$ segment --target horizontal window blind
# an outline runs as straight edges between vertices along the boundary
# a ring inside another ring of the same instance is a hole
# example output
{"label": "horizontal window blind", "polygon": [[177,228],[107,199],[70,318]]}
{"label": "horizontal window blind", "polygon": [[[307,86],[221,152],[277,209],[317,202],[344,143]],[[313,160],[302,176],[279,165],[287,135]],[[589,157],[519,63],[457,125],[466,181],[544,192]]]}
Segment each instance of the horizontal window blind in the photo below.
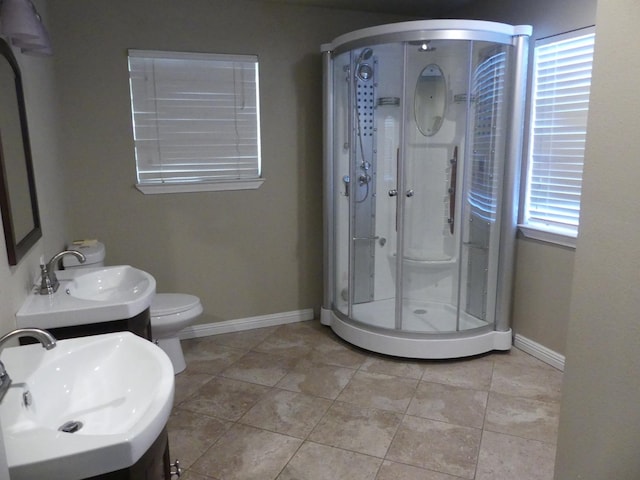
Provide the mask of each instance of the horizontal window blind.
{"label": "horizontal window blind", "polygon": [[201,183],[261,178],[259,111],[258,61],[256,56],[246,56],[129,50],[129,71],[138,185]]}
{"label": "horizontal window blind", "polygon": [[551,230],[558,229],[577,235],[580,211],[580,202],[593,56],[595,33],[582,31],[554,38],[536,46],[534,56],[534,80],[525,215],[525,224],[531,227]]}

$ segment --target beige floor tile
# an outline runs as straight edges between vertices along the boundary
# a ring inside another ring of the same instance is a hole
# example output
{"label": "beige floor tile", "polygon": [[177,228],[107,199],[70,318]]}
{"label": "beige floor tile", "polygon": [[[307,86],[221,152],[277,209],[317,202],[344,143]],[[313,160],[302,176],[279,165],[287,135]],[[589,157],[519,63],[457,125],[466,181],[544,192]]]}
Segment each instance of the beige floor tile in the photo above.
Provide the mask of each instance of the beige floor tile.
{"label": "beige floor tile", "polygon": [[276,480],[374,480],[378,469],[382,460],[374,457],[309,442],[305,442]]}
{"label": "beige floor tile", "polygon": [[400,463],[408,464],[468,479],[473,479],[481,440],[482,430],[406,415],[389,449],[386,459]]}
{"label": "beige floor tile", "polygon": [[555,452],[555,445],[492,432],[484,431],[482,441],[475,480],[553,480]]}
{"label": "beige floor tile", "polygon": [[361,407],[336,401],[310,435],[308,440],[378,457],[384,457],[402,419],[402,414],[387,411]]}
{"label": "beige floor tile", "polygon": [[236,424],[221,437],[191,468],[194,472],[212,476],[220,480],[269,480],[275,478],[299,448],[302,440],[244,425]]}
{"label": "beige floor tile", "polygon": [[[406,360],[370,353],[347,344],[316,320],[262,329],[182,341],[188,370],[176,376],[175,406],[169,425],[171,456],[181,458],[185,480],[355,480],[459,480],[463,478],[481,480],[541,480],[552,479],[562,373],[519,350],[451,361],[424,361]],[[485,409],[484,424],[480,420]]]}
{"label": "beige floor tile", "polygon": [[555,444],[557,442],[560,402],[545,402],[519,397],[513,397],[492,392],[489,396],[485,425],[486,430]]}
{"label": "beige floor tile", "polygon": [[373,373],[359,372],[354,375],[349,383],[336,400],[362,406],[404,413],[410,402],[415,392],[418,382],[418,380]]}
{"label": "beige floor tile", "polygon": [[171,459],[179,458],[181,468],[188,468],[230,428],[233,423],[180,409],[174,409],[168,421],[168,429]]}
{"label": "beige floor tile", "polygon": [[446,474],[431,471],[417,467],[392,462],[388,461],[384,461],[375,480],[460,480],[460,477],[456,477]]}
{"label": "beige floor tile", "polygon": [[525,364],[518,362],[495,362],[491,386],[491,391],[508,395],[529,398],[537,400],[553,402],[560,402],[561,394],[562,373],[554,368],[547,365],[535,365]]}
{"label": "beige floor tile", "polygon": [[174,405],[178,405],[196,392],[201,387],[206,383],[212,380],[214,377],[213,375],[195,372],[193,372],[189,369],[187,369],[175,376],[175,382]]}
{"label": "beige floor tile", "polygon": [[307,355],[317,341],[321,338],[326,337],[327,333],[324,327],[312,321],[288,324],[281,326],[264,340],[253,348],[253,350],[263,352],[283,355],[287,355],[291,358],[299,358]]}
{"label": "beige floor tile", "polygon": [[274,386],[293,368],[297,360],[286,356],[250,351],[221,373],[223,377],[269,386]]}
{"label": "beige floor tile", "polygon": [[417,388],[416,393],[409,406],[407,414],[460,425],[481,428],[483,425],[488,393],[481,391],[435,383],[421,382]]}
{"label": "beige floor tile", "polygon": [[322,397],[330,399],[335,399],[340,394],[354,374],[357,370],[312,362],[307,359],[302,359],[295,366],[276,386],[285,389]]}
{"label": "beige floor tile", "polygon": [[422,380],[432,382],[479,390],[489,390],[493,371],[493,360],[489,357],[476,357],[476,358],[457,360],[437,361],[429,362],[425,367]]}
{"label": "beige floor tile", "polygon": [[366,352],[351,345],[332,334],[332,336],[326,336],[316,341],[309,353],[308,358],[312,361],[325,364],[355,369],[359,368],[368,357]]}
{"label": "beige floor tile", "polygon": [[208,343],[206,339],[193,339],[183,341],[183,351],[187,365],[186,371],[193,373],[198,372],[213,375],[217,374],[242,357],[243,351],[236,349]]}
{"label": "beige floor tile", "polygon": [[312,430],[320,420],[332,403],[330,400],[299,393],[276,389],[269,392],[252,408],[240,419],[241,423],[304,439]]}
{"label": "beige floor tile", "polygon": [[247,351],[253,348],[277,330],[280,326],[262,328],[224,334],[215,335],[182,341],[183,350],[186,342],[191,350],[193,343],[193,348],[197,348],[214,349],[219,346],[237,349]]}
{"label": "beige floor tile", "polygon": [[218,480],[213,477],[202,475],[198,473],[191,471],[187,470],[183,470],[183,472],[180,478],[182,480]]}
{"label": "beige floor tile", "polygon": [[187,410],[231,421],[236,421],[263,397],[271,389],[267,387],[245,382],[220,377],[216,377],[201,388],[187,400],[181,403],[180,407]]}
{"label": "beige floor tile", "polygon": [[507,351],[497,351],[490,354],[488,358],[492,358],[496,365],[507,364],[516,364],[535,367],[538,366],[548,366],[545,363],[529,354],[515,347]]}
{"label": "beige floor tile", "polygon": [[416,379],[420,379],[424,373],[426,362],[420,361],[415,361],[394,357],[378,355],[370,355],[364,362],[359,370],[374,373],[378,373]]}

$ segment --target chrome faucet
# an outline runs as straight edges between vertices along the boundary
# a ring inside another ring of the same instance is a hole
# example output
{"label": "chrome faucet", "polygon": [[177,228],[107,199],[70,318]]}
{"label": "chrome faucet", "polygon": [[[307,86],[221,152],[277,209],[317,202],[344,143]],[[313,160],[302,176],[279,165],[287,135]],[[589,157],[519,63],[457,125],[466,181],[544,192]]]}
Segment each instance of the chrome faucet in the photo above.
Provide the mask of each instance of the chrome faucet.
{"label": "chrome faucet", "polygon": [[[11,331],[0,338],[0,350],[5,342],[13,338],[30,337],[34,338],[39,341],[46,350],[50,350],[56,346],[56,339],[48,331],[35,328],[24,328]],[[12,381],[2,361],[0,361],[0,402],[8,390]]]}
{"label": "chrome faucet", "polygon": [[43,295],[50,295],[56,292],[59,286],[59,282],[55,273],[55,269],[60,259],[66,255],[73,255],[78,259],[80,263],[84,263],[86,261],[86,257],[81,252],[74,250],[65,250],[54,255],[46,265],[40,265],[41,271],[41,283],[39,293]]}

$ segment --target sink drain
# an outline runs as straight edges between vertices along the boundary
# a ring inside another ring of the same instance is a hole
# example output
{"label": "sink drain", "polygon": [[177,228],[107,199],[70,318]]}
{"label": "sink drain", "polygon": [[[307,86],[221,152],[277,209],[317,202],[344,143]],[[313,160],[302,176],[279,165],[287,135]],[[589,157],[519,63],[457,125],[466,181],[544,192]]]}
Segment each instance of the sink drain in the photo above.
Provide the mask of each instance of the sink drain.
{"label": "sink drain", "polygon": [[427,310],[423,309],[416,309],[412,312],[415,314],[422,315],[427,313]]}
{"label": "sink drain", "polygon": [[70,433],[74,433],[81,429],[83,427],[83,423],[79,421],[68,421],[58,428],[58,430],[63,432]]}

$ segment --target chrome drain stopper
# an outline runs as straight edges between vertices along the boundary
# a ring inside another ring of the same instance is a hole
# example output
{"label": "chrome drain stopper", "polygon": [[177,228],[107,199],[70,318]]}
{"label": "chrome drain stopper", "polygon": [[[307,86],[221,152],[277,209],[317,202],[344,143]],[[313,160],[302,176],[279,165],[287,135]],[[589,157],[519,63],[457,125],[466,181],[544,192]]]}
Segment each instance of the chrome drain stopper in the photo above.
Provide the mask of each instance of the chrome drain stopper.
{"label": "chrome drain stopper", "polygon": [[68,421],[58,428],[58,430],[67,433],[74,433],[81,429],[83,427],[83,423],[79,421]]}

